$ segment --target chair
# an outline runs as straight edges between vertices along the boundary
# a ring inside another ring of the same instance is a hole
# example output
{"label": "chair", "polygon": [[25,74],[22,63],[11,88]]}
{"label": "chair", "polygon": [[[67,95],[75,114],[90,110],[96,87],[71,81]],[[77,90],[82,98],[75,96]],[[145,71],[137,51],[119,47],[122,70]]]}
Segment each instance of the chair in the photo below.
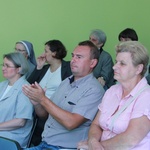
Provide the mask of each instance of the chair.
{"label": "chair", "polygon": [[33,116],[33,124],[30,135],[27,145],[27,149],[28,148],[31,146],[32,142],[33,134],[35,130],[38,120],[38,118],[35,113],[34,111]]}
{"label": "chair", "polygon": [[11,139],[6,138],[4,137],[0,137],[0,149],[5,150],[22,150],[20,144],[18,142]]}

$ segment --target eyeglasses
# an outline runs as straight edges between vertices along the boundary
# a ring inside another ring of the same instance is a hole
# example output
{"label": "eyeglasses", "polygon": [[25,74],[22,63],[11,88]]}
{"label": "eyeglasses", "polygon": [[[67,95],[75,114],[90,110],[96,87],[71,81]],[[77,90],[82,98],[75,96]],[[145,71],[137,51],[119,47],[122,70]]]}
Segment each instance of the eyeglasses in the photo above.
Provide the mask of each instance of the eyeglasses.
{"label": "eyeglasses", "polygon": [[0,64],[0,66],[7,68],[17,68],[14,66],[10,66],[7,64]]}
{"label": "eyeglasses", "polygon": [[17,48],[13,49],[17,52],[23,53],[27,51],[26,50],[16,49]]}

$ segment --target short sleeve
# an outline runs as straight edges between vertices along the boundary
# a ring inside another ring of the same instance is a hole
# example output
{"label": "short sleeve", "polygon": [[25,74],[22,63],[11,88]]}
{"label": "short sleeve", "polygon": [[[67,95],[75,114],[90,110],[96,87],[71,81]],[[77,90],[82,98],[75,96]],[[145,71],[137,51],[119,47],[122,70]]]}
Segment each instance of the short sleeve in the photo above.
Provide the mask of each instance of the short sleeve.
{"label": "short sleeve", "polygon": [[101,102],[102,98],[104,94],[104,90],[103,89],[99,90],[98,90],[95,88],[91,88],[90,90],[86,91],[86,93],[81,97],[76,106],[76,107],[73,108],[73,113],[76,113],[81,115],[88,119],[93,120],[98,110],[98,106]]}
{"label": "short sleeve", "polygon": [[132,114],[131,119],[136,118],[138,118],[144,115],[148,117],[150,120],[150,98],[149,100],[150,96],[150,90],[148,89],[142,93],[141,94],[137,99],[135,102],[135,105],[134,105]]}
{"label": "short sleeve", "polygon": [[16,108],[16,112],[15,117],[17,118],[32,119],[33,111],[33,106],[28,97],[23,94],[24,93],[20,91],[20,93],[18,93],[17,102]]}

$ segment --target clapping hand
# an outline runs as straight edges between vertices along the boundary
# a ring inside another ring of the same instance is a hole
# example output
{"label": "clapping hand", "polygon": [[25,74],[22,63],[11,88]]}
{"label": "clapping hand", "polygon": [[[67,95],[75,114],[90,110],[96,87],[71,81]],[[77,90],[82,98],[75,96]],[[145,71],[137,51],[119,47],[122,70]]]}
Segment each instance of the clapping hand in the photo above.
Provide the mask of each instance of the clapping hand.
{"label": "clapping hand", "polygon": [[29,98],[33,104],[34,105],[36,105],[40,103],[45,96],[45,92],[37,82],[34,83],[36,84],[27,85],[23,85],[22,89],[23,89],[24,94],[28,97],[29,97]]}

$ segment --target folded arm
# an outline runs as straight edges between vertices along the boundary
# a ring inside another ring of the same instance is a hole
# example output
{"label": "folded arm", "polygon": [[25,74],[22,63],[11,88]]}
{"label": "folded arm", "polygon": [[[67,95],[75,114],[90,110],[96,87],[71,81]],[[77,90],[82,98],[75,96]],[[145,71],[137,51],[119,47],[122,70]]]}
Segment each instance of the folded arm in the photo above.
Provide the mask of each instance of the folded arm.
{"label": "folded arm", "polygon": [[26,119],[21,119],[15,118],[17,119],[13,119],[2,123],[0,123],[0,131],[12,130],[20,128],[24,126],[26,122]]}
{"label": "folded arm", "polygon": [[104,150],[103,146],[101,145],[100,140],[102,134],[102,130],[99,125],[99,123],[100,111],[99,111],[96,116],[94,120],[91,125],[89,132],[88,139],[87,141],[82,141],[78,143],[78,149],[82,148],[86,150]]}
{"label": "folded arm", "polygon": [[130,148],[132,148],[138,144],[150,131],[150,121],[146,116],[142,116],[142,117],[134,119],[131,120],[128,127],[126,131],[120,134],[119,134],[112,138],[108,140],[104,141],[101,142],[102,146],[103,144],[104,149],[109,150],[126,150]]}

